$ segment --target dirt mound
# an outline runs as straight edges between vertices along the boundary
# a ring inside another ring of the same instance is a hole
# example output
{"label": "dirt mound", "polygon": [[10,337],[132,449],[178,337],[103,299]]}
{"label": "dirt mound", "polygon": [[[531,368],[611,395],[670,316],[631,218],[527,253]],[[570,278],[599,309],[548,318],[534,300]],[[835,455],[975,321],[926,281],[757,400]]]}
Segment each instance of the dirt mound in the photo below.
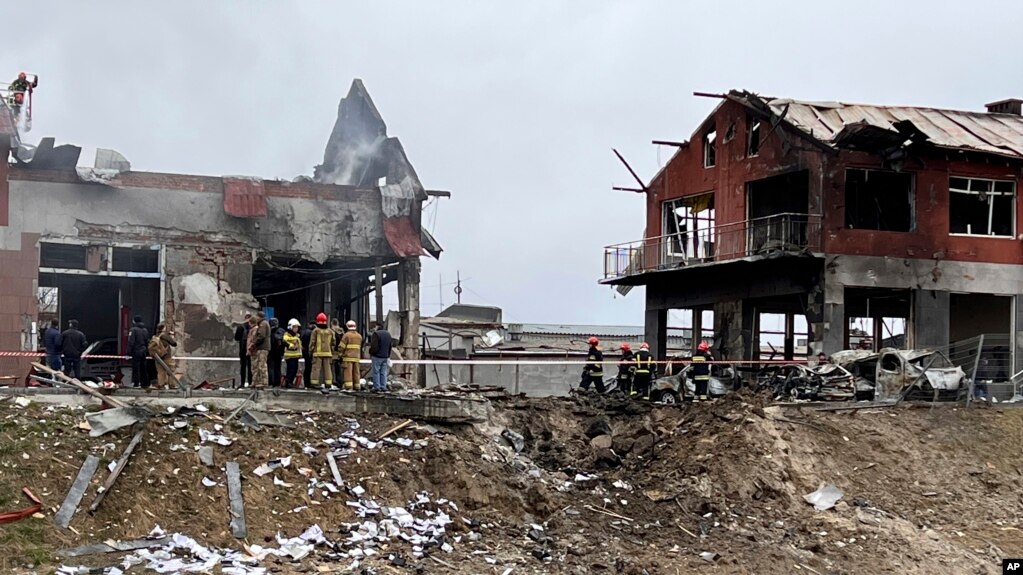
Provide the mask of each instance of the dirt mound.
{"label": "dirt mound", "polygon": [[[1020,445],[1023,440],[1023,409],[902,408],[830,413],[766,405],[762,396],[734,395],[710,404],[670,408],[600,396],[498,402],[491,423],[479,426],[409,426],[382,443],[375,438],[401,421],[383,417],[350,419],[330,414],[291,414],[294,429],[267,427],[257,433],[201,415],[149,421],[142,445],[95,516],[86,510],[107,471],[100,469],[68,531],[55,528],[51,520],[87,453],[101,456],[104,466],[118,456],[132,435],[128,428],[94,439],[81,429],[83,410],[0,404],[0,512],[22,507],[20,489],[27,486],[43,499],[45,517],[0,526],[0,564],[5,572],[25,572],[25,565],[59,565],[55,550],[86,544],[143,537],[155,526],[192,537],[204,545],[244,551],[243,544],[273,546],[278,534],[292,538],[317,524],[325,539],[303,560],[270,557],[261,564],[284,573],[339,571],[353,564],[349,539],[361,520],[358,501],[371,500],[386,506],[412,505],[428,493],[427,515],[450,511],[451,522],[441,536],[420,549],[398,538],[383,543],[352,572],[502,573],[511,566],[518,573],[673,573],[694,570],[727,573],[998,573],[1001,558],[1023,555]],[[243,543],[230,535],[224,462],[240,462],[249,535]],[[203,466],[196,454],[200,429],[230,437],[230,445],[215,445],[215,466]],[[845,493],[833,510],[816,511],[803,497],[827,482]],[[326,450],[340,448],[344,488],[333,494]],[[114,565],[118,554],[65,559],[68,564]],[[290,464],[261,477],[253,471],[270,460],[291,456]]]}

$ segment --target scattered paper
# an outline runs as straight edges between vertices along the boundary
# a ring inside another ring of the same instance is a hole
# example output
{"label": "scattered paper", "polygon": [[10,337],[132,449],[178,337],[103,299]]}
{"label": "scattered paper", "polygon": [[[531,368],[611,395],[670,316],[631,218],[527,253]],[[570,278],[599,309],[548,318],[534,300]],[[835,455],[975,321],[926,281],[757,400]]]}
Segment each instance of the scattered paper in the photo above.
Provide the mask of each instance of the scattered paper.
{"label": "scattered paper", "polygon": [[808,503],[813,504],[817,511],[825,511],[834,507],[844,494],[839,488],[831,484],[822,485],[818,490],[804,496],[804,498]]}
{"label": "scattered paper", "polygon": [[208,478],[204,476],[202,480],[202,484],[207,487],[213,487],[217,485],[217,482]]}

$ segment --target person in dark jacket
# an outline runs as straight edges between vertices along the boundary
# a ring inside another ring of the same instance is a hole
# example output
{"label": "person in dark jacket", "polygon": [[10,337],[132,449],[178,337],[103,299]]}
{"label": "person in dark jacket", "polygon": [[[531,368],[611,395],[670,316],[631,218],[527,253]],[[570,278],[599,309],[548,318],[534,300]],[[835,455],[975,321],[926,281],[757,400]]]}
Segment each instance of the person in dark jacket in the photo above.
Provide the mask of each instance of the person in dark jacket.
{"label": "person in dark jacket", "polygon": [[374,322],[371,326],[375,328],[370,337],[369,351],[372,367],[372,376],[373,382],[372,391],[377,392],[382,392],[387,391],[387,386],[389,371],[389,366],[388,362],[390,357],[392,346],[392,336],[383,325]]}
{"label": "person in dark jacket", "polygon": [[61,333],[63,361],[65,366],[65,373],[79,380],[81,371],[81,357],[88,344],[85,334],[78,330],[78,320],[70,320],[68,329]]}
{"label": "person in dark jacket", "polygon": [[606,389],[603,380],[603,355],[599,345],[599,339],[596,337],[590,337],[588,341],[589,347],[587,358],[587,364],[584,366],[580,388],[587,392],[591,384],[594,384],[598,393],[605,393]]}
{"label": "person in dark jacket", "polygon": [[697,353],[693,354],[691,359],[693,376],[695,389],[694,401],[706,401],[709,399],[708,392],[710,373],[710,366],[709,362],[713,361],[713,357],[710,352],[710,345],[705,341],[701,341],[697,349]]}
{"label": "person in dark jacket", "polygon": [[271,318],[269,322],[271,338],[271,342],[270,351],[268,355],[268,367],[269,383],[271,387],[280,387],[282,378],[281,365],[284,353],[284,344],[283,339],[285,331],[280,325],[278,318]]}
{"label": "person in dark jacket", "polygon": [[61,335],[59,328],[59,321],[53,318],[44,333],[44,343],[46,354],[47,365],[54,370],[61,371],[63,366],[61,359],[62,344]]}
{"label": "person in dark jacket", "polygon": [[633,382],[636,366],[634,360],[635,356],[632,351],[630,343],[622,343],[620,348],[621,352],[621,358],[618,364],[618,372],[617,376],[618,388],[627,395],[635,395],[635,391],[633,388]]}
{"label": "person in dark jacket", "polygon": [[303,355],[303,377],[302,381],[305,388],[310,386],[312,367],[311,335],[316,326],[315,322],[309,321],[306,328],[301,330],[300,335],[300,339]]}
{"label": "person in dark jacket", "polygon": [[635,362],[636,366],[633,383],[634,387],[634,392],[644,398],[649,398],[651,381],[656,371],[654,364],[653,357],[649,350],[649,344],[644,341],[635,356]]}
{"label": "person in dark jacket", "polygon": [[250,359],[247,350],[247,346],[249,331],[249,321],[251,317],[251,313],[246,312],[244,315],[244,320],[235,327],[234,340],[239,344],[240,376],[240,381],[238,387],[246,387],[248,381],[251,385],[252,379],[252,371]]}
{"label": "person in dark jacket", "polygon": [[131,359],[132,365],[132,387],[138,387],[149,388],[150,382],[147,366],[148,352],[148,345],[150,338],[149,332],[145,327],[140,316],[137,315],[133,317],[134,323],[129,333],[127,345],[127,351]]}

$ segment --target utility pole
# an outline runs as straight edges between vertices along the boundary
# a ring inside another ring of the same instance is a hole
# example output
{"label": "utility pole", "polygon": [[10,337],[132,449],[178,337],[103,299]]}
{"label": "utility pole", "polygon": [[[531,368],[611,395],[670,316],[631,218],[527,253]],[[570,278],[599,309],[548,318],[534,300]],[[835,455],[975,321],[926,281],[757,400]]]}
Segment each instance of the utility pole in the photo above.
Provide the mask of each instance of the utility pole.
{"label": "utility pole", "polygon": [[461,296],[462,290],[460,282],[460,271],[456,271],[456,287],[454,288],[454,292],[456,295],[458,305],[461,304]]}

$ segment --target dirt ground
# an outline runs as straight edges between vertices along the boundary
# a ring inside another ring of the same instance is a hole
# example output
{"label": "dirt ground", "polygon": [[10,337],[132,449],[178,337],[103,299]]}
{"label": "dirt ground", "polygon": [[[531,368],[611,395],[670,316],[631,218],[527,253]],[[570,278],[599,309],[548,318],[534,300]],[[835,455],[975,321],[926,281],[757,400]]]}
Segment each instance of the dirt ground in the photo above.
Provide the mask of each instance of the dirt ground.
{"label": "dirt ground", "polygon": [[[380,505],[401,506],[423,492],[454,502],[446,538],[450,551],[431,546],[418,560],[407,542],[394,540],[351,572],[364,573],[539,573],[974,574],[1000,573],[1001,558],[1023,556],[1023,457],[1023,410],[1011,407],[966,409],[949,405],[825,412],[809,407],[770,406],[762,396],[735,395],[707,405],[664,407],[599,397],[497,401],[491,422],[476,426],[413,425],[391,436],[407,444],[385,443],[373,449],[358,447],[338,464],[347,485],[360,485]],[[43,516],[0,526],[0,573],[50,573],[59,565],[118,565],[118,553],[61,559],[55,551],[86,544],[143,537],[156,526],[193,537],[203,545],[242,550],[244,544],[273,546],[276,534],[291,538],[317,523],[331,542],[344,539],[355,517],[350,494],[305,489],[310,479],[330,481],[326,442],[353,428],[350,420],[334,414],[294,413],[295,429],[246,430],[233,423],[220,431],[234,441],[229,447],[214,444],[215,466],[203,467],[196,454],[200,428],[214,433],[221,414],[156,418],[147,423],[141,446],[94,516],[87,509],[108,470],[133,435],[127,428],[93,439],[79,427],[86,411],[33,404],[23,407],[0,401],[0,513],[25,506],[22,487],[29,487],[44,501]],[[51,521],[87,453],[101,456],[102,464],[68,530],[57,529]],[[299,562],[270,557],[261,563],[273,573],[342,573],[352,563],[324,544]],[[227,460],[240,462],[249,538],[240,542],[230,535],[225,466]],[[818,511],[803,498],[826,482],[838,486],[844,496],[832,510]],[[372,439],[401,421],[385,417],[360,417],[357,433]],[[291,455],[291,465],[259,478],[252,471],[267,460]],[[521,454],[501,434],[507,429],[521,435]]]}

